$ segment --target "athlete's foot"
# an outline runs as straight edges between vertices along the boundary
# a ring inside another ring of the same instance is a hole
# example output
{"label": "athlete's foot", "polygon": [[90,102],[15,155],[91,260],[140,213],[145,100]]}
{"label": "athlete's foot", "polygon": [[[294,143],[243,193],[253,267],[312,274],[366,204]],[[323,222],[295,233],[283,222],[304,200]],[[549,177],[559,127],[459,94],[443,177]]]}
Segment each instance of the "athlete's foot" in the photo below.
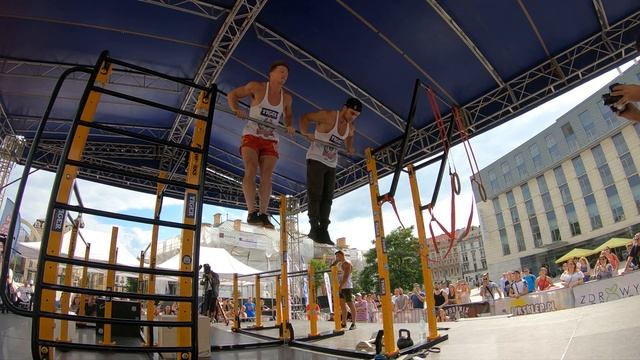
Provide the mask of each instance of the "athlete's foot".
{"label": "athlete's foot", "polygon": [[317,242],[324,244],[330,245],[331,246],[335,246],[335,244],[331,239],[327,229],[324,229],[320,228],[318,232],[318,238]]}
{"label": "athlete's foot", "polygon": [[317,226],[312,226],[308,235],[307,236],[315,242],[320,242],[319,240],[319,236],[320,228]]}
{"label": "athlete's foot", "polygon": [[269,218],[269,215],[265,213],[261,213],[259,216],[262,226],[269,229],[273,229],[276,227],[270,222]]}
{"label": "athlete's foot", "polygon": [[247,223],[253,225],[263,225],[263,222],[261,218],[260,217],[260,213],[257,211],[252,211],[254,212],[249,212],[247,219]]}

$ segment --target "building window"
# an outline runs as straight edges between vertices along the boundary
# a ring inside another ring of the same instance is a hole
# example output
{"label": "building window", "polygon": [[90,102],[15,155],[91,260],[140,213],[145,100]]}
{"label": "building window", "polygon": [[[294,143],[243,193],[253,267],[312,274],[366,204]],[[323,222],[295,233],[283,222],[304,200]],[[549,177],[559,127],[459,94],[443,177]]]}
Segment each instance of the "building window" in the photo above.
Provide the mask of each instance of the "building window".
{"label": "building window", "polygon": [[553,134],[548,134],[550,135],[545,136],[545,139],[548,151],[552,159],[554,159],[554,160],[558,158],[560,154],[557,145],[557,143]]}
{"label": "building window", "polygon": [[602,182],[605,187],[613,184],[613,177],[611,173],[610,169],[607,163],[606,157],[600,145],[598,145],[592,148],[592,153],[597,164],[599,173],[601,177]]}
{"label": "building window", "polygon": [[546,213],[547,219],[551,233],[551,236],[552,242],[560,241],[561,239],[559,228],[557,223],[557,219],[554,211],[550,211]]}
{"label": "building window", "polygon": [[527,183],[521,185],[521,190],[525,201],[531,199],[531,196],[529,187]]}
{"label": "building window", "polygon": [[632,193],[633,195],[637,210],[640,214],[640,176],[636,174],[628,178],[628,182]]}
{"label": "building window", "polygon": [[506,163],[502,163],[501,166],[503,177],[505,184],[511,184],[512,180],[511,177],[511,173],[509,165],[505,162]]}
{"label": "building window", "polygon": [[583,197],[584,195],[592,193],[592,190],[588,176],[586,174],[581,176],[578,179],[582,191]]}
{"label": "building window", "polygon": [[518,251],[521,252],[526,250],[526,245],[525,245],[523,233],[522,228],[520,223],[516,223],[518,224],[514,224],[514,232],[515,232]]}
{"label": "building window", "polygon": [[565,209],[565,210],[569,224],[572,236],[576,236],[581,234],[580,226],[575,209],[575,207],[573,203],[569,203],[564,205]]}
{"label": "building window", "polygon": [[487,268],[486,261],[485,259],[481,259],[481,264],[483,269],[486,269]]}
{"label": "building window", "polygon": [[596,202],[595,198],[593,194],[586,195],[584,198],[586,208],[589,215],[592,230],[598,229],[603,226],[602,222]]}
{"label": "building window", "polygon": [[527,176],[527,173],[523,158],[522,153],[515,154],[516,170],[519,177],[519,178],[523,178]]}
{"label": "building window", "polygon": [[618,154],[624,170],[627,177],[631,176],[637,172],[634,161],[630,154],[629,149],[623,136],[620,132],[612,137],[612,139]]}
{"label": "building window", "polygon": [[497,192],[498,190],[498,185],[497,178],[494,172],[490,172],[489,175],[489,179],[491,187],[494,192]]}
{"label": "building window", "polygon": [[499,230],[500,240],[501,242],[503,255],[505,256],[510,254],[510,249],[506,232],[506,228],[505,230],[504,228]]}
{"label": "building window", "polygon": [[570,123],[567,123],[563,125],[562,124],[561,129],[568,146],[570,151],[572,152],[576,151],[578,146],[577,141],[577,139],[574,131]]}
{"label": "building window", "polygon": [[537,248],[542,247],[543,244],[542,239],[540,228],[536,216],[532,216],[529,220],[530,225],[534,242],[534,246]]}
{"label": "building window", "polygon": [[609,106],[604,105],[603,101],[598,101],[598,106],[601,114],[603,118],[604,119],[608,129],[611,130],[617,125],[618,121],[617,117],[615,116],[609,107]]}
{"label": "building window", "polygon": [[590,141],[594,140],[596,135],[595,125],[591,116],[591,115],[588,110],[579,114],[579,119],[585,132],[587,139]]}
{"label": "building window", "polygon": [[540,151],[537,143],[535,143],[529,146],[529,151],[535,169],[537,170],[541,168],[542,166],[542,161]]}
{"label": "building window", "polygon": [[617,191],[616,184],[608,186],[605,190],[606,194],[609,201],[614,221],[614,222],[618,222],[625,219],[624,211]]}
{"label": "building window", "polygon": [[586,172],[582,159],[579,155],[578,156],[572,159],[572,163],[577,176],[579,176],[587,173]]}

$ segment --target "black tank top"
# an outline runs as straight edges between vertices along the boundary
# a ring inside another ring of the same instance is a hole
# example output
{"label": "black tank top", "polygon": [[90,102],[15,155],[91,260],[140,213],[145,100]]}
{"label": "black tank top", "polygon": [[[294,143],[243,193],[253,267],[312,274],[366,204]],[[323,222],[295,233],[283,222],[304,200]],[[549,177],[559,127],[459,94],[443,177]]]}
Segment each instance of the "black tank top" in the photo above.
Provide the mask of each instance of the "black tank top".
{"label": "black tank top", "polygon": [[435,306],[440,306],[445,303],[446,299],[443,291],[441,291],[440,294],[435,294],[434,292]]}

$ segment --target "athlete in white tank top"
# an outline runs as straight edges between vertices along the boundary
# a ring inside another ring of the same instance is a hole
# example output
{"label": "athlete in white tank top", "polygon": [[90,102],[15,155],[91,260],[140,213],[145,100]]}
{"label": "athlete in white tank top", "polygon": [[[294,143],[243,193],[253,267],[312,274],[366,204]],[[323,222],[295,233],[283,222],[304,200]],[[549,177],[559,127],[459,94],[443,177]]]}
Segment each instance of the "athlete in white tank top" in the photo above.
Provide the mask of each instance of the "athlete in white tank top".
{"label": "athlete in white tank top", "polygon": [[[244,128],[240,150],[243,160],[244,167],[243,190],[248,212],[247,223],[254,225],[259,225],[269,228],[274,228],[269,219],[267,210],[272,190],[272,174],[278,158],[278,151],[277,146],[278,136],[273,128],[249,120]],[[288,77],[288,66],[284,63],[278,62],[271,65],[269,72],[269,79],[267,83],[255,82],[250,82],[229,92],[227,99],[230,108],[238,118],[245,119],[249,117],[275,125],[283,118],[288,134],[294,134],[292,108],[292,97],[282,89]],[[239,105],[239,99],[248,97],[251,101],[249,113],[241,109]],[[256,209],[256,177],[260,169],[261,178],[259,192],[259,208]]]}
{"label": "athlete in white tank top", "polygon": [[[300,130],[311,142],[306,155],[307,161],[307,178],[308,214],[311,227],[308,237],[315,242],[333,246],[334,244],[328,232],[329,219],[335,185],[335,177],[337,162],[338,149],[345,147],[349,153],[354,153],[353,140],[355,132],[355,120],[359,115],[362,109],[362,103],[357,99],[350,97],[339,111],[322,110],[317,112],[305,114],[300,119]],[[315,122],[315,131],[312,135],[308,130],[309,122]]]}
{"label": "athlete in white tank top", "polygon": [[318,161],[330,167],[335,168],[337,165],[338,148],[344,147],[345,140],[350,136],[350,126],[348,122],[345,130],[341,135],[339,131],[339,123],[340,111],[336,111],[335,124],[329,132],[319,132],[317,126],[314,135],[315,140],[310,145],[305,158]]}
{"label": "athlete in white tank top", "polygon": [[[268,98],[269,90],[269,81],[266,85],[265,95],[260,103],[250,106],[249,118],[260,120],[273,125],[278,125],[279,121],[283,114],[284,108],[284,97],[282,89],[280,91],[280,102],[276,105],[271,105]],[[243,130],[242,135],[252,135],[267,140],[278,141],[278,135],[275,131],[275,128],[249,120]]]}

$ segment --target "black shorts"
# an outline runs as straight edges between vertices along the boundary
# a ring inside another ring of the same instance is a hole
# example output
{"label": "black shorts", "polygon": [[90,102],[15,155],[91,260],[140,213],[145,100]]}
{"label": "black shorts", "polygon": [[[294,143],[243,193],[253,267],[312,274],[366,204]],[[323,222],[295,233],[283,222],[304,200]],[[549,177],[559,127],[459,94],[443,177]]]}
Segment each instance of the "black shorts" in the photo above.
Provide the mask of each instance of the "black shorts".
{"label": "black shorts", "polygon": [[353,300],[352,289],[350,288],[344,288],[346,289],[341,289],[339,293],[339,297],[345,299],[345,302],[352,302]]}
{"label": "black shorts", "polygon": [[217,299],[217,293],[216,293],[211,290],[207,291],[206,291],[204,299],[203,309],[205,312],[210,310],[214,310],[215,308],[215,303]]}

